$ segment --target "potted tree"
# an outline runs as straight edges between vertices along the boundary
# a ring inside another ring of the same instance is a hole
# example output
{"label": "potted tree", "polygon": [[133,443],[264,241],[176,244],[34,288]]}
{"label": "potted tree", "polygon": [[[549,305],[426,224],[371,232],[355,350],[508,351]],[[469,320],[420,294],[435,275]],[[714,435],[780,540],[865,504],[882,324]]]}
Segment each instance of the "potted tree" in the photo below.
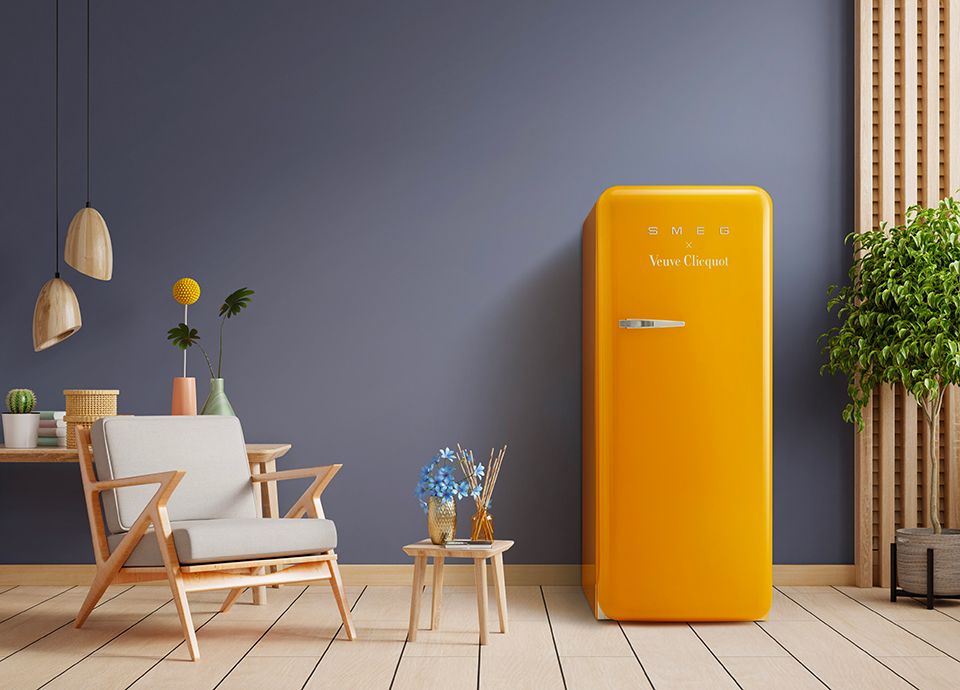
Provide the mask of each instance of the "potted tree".
{"label": "potted tree", "polygon": [[[821,336],[827,361],[820,371],[847,375],[850,402],[843,408],[843,418],[863,430],[862,408],[869,403],[871,392],[878,384],[902,384],[922,410],[930,439],[938,439],[938,424],[946,387],[960,382],[960,206],[949,196],[930,209],[915,205],[906,211],[905,224],[848,235],[855,252],[848,285],[829,287],[828,311],[835,311],[841,323]],[[945,596],[960,594],[960,530],[943,528],[939,518],[939,473],[938,442],[926,444],[925,470],[928,528],[897,529],[896,564],[899,586],[912,593],[927,591],[927,548],[935,550],[934,593]]]}

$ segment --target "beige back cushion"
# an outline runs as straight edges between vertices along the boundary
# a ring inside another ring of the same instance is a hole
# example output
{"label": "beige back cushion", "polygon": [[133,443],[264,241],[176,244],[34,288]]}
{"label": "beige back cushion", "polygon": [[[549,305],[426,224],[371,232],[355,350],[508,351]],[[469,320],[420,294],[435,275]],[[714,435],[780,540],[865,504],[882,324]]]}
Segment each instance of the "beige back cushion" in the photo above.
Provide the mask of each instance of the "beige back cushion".
{"label": "beige back cushion", "polygon": [[[96,470],[99,480],[113,479],[173,470],[183,470],[187,473],[168,501],[168,514],[171,521],[219,518],[252,518],[258,516],[241,427],[237,418],[214,416],[179,416],[149,417],[128,416],[101,419],[92,426],[91,435]],[[129,530],[160,485],[153,484],[103,492],[103,505],[108,528],[113,534]]]}

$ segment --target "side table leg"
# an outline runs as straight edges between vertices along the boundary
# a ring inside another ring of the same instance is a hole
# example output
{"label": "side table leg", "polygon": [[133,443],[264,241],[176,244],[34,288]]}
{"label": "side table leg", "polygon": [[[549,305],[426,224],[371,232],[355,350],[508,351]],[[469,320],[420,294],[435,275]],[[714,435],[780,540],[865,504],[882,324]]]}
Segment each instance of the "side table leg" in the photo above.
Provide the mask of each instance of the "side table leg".
{"label": "side table leg", "polygon": [[508,630],[507,604],[502,553],[497,553],[492,558],[494,577],[494,584],[498,602],[498,609],[500,628],[501,633],[506,634]]}
{"label": "side table leg", "polygon": [[413,642],[416,640],[419,618],[423,584],[426,566],[426,555],[416,555],[415,560],[410,609],[410,618],[408,630],[408,641]]}
{"label": "side table leg", "polygon": [[432,610],[431,615],[431,629],[435,630],[439,629],[439,625],[442,601],[443,575],[443,571],[445,559],[443,555],[434,555],[433,560]]}
{"label": "side table leg", "polygon": [[475,580],[477,592],[478,618],[479,624],[480,644],[485,646],[488,642],[487,617],[488,598],[487,589],[486,558],[474,558]]}

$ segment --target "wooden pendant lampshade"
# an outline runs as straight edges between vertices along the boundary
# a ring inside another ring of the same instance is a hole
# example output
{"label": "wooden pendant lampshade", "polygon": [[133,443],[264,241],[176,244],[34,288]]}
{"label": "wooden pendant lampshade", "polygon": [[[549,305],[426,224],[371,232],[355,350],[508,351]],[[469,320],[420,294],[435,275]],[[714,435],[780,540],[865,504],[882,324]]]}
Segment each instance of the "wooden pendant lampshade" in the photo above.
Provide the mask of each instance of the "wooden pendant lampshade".
{"label": "wooden pendant lampshade", "polygon": [[60,277],[59,270],[59,0],[56,4],[55,57],[55,187],[55,231],[56,235],[55,256],[55,276],[43,285],[36,302],[33,319],[33,340],[34,350],[39,352],[65,340],[81,328],[81,317],[79,305],[76,295],[70,285]]}
{"label": "wooden pendant lampshade", "polygon": [[99,280],[108,281],[112,278],[113,260],[112,243],[109,231],[103,217],[90,203],[90,118],[90,4],[88,0],[86,11],[86,176],[86,206],[77,212],[69,224],[64,251],[65,262],[80,273]]}
{"label": "wooden pendant lampshade", "polygon": [[76,213],[69,225],[65,244],[64,257],[66,263],[79,272],[98,280],[109,281],[112,276],[113,263],[112,242],[106,223],[100,213],[94,208],[87,206]]}
{"label": "wooden pendant lampshade", "polygon": [[44,350],[64,340],[79,330],[82,324],[80,309],[77,297],[71,286],[58,276],[46,282],[43,286],[36,302],[33,320],[33,345],[36,352]]}

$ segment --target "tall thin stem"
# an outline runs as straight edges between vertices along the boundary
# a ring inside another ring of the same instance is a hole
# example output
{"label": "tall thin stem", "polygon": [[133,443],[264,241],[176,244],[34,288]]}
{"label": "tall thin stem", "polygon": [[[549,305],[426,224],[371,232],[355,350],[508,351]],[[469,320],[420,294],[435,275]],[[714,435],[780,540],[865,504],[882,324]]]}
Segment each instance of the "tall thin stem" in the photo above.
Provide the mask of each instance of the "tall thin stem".
{"label": "tall thin stem", "polygon": [[[187,374],[187,351],[185,348],[183,351],[183,377],[186,378]],[[184,325],[188,325],[188,305],[184,303]]]}
{"label": "tall thin stem", "polygon": [[221,318],[219,337],[219,352],[218,359],[217,378],[221,378],[222,368],[222,351],[223,329],[225,323],[226,317]]}

